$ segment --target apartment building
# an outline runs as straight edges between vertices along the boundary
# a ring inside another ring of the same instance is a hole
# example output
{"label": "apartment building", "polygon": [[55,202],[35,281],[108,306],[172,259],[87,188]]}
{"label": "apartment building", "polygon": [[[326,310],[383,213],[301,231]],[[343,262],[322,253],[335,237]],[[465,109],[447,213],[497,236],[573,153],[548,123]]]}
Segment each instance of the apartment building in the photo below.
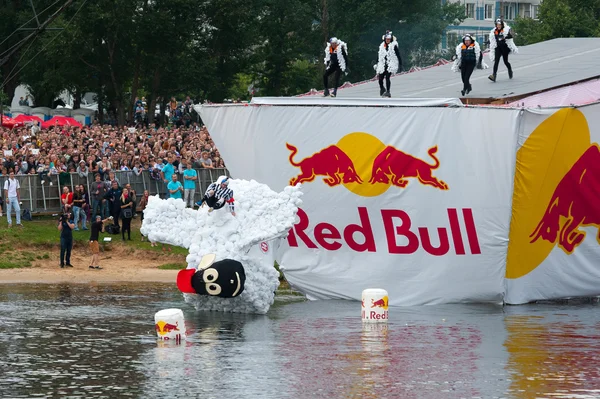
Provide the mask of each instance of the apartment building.
{"label": "apartment building", "polygon": [[490,30],[493,28],[495,19],[501,17],[509,22],[515,19],[517,16],[538,19],[539,6],[542,0],[507,0],[503,1],[489,0],[441,0],[443,4],[447,2],[459,3],[464,5],[467,18],[459,25],[452,25],[448,26],[442,40],[442,48],[453,48],[464,34],[469,33],[475,36],[480,44],[485,48],[484,42],[486,41]]}

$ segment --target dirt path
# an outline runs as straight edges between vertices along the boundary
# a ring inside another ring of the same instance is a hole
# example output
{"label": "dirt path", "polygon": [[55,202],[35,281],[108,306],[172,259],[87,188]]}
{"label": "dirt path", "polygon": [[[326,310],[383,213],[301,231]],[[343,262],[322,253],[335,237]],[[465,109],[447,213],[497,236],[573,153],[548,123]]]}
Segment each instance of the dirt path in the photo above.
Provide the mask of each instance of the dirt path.
{"label": "dirt path", "polygon": [[76,283],[111,282],[154,282],[175,283],[178,270],[159,270],[158,266],[169,263],[176,263],[185,264],[185,257],[181,255],[154,253],[126,248],[117,248],[100,254],[100,266],[104,269],[98,270],[89,269],[90,256],[88,252],[74,251],[71,260],[74,268],[59,268],[59,254],[52,254],[50,259],[35,260],[32,267],[13,269],[0,269],[0,284],[7,283],[59,283],[63,282]]}

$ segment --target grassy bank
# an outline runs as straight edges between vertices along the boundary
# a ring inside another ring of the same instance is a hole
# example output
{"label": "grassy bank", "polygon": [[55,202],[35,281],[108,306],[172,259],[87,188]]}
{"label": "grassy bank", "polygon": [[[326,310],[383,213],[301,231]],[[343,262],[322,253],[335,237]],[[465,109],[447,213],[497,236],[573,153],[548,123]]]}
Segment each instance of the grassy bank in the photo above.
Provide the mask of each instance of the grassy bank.
{"label": "grassy bank", "polygon": [[[51,255],[60,252],[60,232],[57,228],[57,218],[43,217],[36,218],[29,222],[23,221],[24,228],[16,227],[13,215],[13,227],[9,229],[5,216],[0,221],[0,268],[14,268],[31,267],[36,260],[50,259]],[[175,262],[170,262],[169,264],[175,263],[185,265],[185,258],[188,252],[186,249],[168,245],[152,247],[148,241],[141,242],[141,235],[139,231],[140,223],[138,219],[134,219],[132,226],[131,241],[122,241],[121,236],[102,233],[100,239],[104,252],[110,252],[118,249],[127,251],[133,256],[142,260],[148,255],[164,253],[172,257]],[[88,246],[90,235],[90,230],[73,231],[73,251],[90,251]],[[108,243],[102,243],[103,237],[111,237],[112,241]]]}

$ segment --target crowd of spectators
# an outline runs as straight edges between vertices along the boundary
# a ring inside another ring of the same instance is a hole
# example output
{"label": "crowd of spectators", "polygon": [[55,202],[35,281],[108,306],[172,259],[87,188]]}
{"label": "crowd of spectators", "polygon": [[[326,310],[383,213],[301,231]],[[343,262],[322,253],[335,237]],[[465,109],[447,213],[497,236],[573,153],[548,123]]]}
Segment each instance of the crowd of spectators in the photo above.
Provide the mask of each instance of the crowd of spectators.
{"label": "crowd of spectators", "polygon": [[[138,175],[148,170],[151,177],[164,183],[169,197],[185,199],[186,205],[193,209],[197,175],[192,169],[206,169],[225,168],[225,164],[206,128],[191,120],[192,103],[189,99],[180,103],[172,99],[168,104],[169,124],[166,128],[148,124],[147,105],[144,101],[135,99],[134,122],[130,127],[121,127],[96,123],[85,127],[60,126],[44,129],[34,124],[8,129],[0,126],[0,175],[8,178],[0,198],[0,216],[7,210],[8,226],[12,226],[11,213],[16,213],[18,226],[23,227],[20,220],[19,182],[14,176],[25,175],[37,175],[41,184],[52,184],[50,177],[58,178],[58,183],[62,189],[61,204],[63,215],[58,224],[61,235],[61,267],[70,267],[71,231],[88,230],[88,222],[91,228],[90,244],[94,256],[89,267],[98,269],[98,233],[104,230],[104,223],[111,219],[114,233],[120,233],[123,241],[131,239],[131,219],[143,214],[149,198],[148,191],[136,193],[130,185],[119,181],[116,171],[129,171]],[[71,173],[76,173],[89,184],[78,184],[70,191]],[[28,100],[21,98],[19,105],[28,105]],[[183,184],[177,181],[180,173]]]}
{"label": "crowd of spectators", "polygon": [[0,176],[8,175],[12,170],[16,175],[37,174],[42,182],[49,175],[64,176],[61,186],[69,180],[69,173],[79,173],[81,177],[87,177],[93,180],[95,174],[100,174],[102,181],[110,171],[132,171],[139,175],[145,170],[159,172],[170,154],[173,158],[173,164],[181,174],[185,168],[184,161],[190,161],[194,169],[209,168],[224,168],[225,164],[206,128],[191,122],[188,127],[184,125],[177,127],[118,127],[97,124],[81,128],[66,126],[41,130],[34,126],[26,126],[14,129],[0,128]]}

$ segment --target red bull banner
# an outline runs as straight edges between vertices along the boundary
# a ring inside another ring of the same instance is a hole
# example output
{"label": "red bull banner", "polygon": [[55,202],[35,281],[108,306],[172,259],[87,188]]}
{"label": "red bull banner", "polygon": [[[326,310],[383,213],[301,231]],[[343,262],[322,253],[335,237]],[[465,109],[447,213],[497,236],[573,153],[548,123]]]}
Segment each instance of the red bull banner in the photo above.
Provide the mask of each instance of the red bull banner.
{"label": "red bull banner", "polygon": [[506,303],[518,304],[538,300],[600,295],[600,158],[600,105],[592,105],[576,109],[572,108],[528,111],[524,114],[517,157],[512,217],[510,231],[506,273],[507,283]]}
{"label": "red bull banner", "polygon": [[203,106],[198,108],[232,175],[237,178],[257,180],[278,191],[289,185],[301,184],[304,195],[297,222],[277,248],[276,258],[288,281],[311,299],[352,299],[360,301],[362,290],[371,287],[385,289],[389,294],[389,306],[468,302],[501,302],[504,297],[504,285],[519,118],[519,110],[439,107],[377,106],[357,100],[346,106],[298,105],[286,105],[281,99],[271,104],[263,98],[261,104]]}

